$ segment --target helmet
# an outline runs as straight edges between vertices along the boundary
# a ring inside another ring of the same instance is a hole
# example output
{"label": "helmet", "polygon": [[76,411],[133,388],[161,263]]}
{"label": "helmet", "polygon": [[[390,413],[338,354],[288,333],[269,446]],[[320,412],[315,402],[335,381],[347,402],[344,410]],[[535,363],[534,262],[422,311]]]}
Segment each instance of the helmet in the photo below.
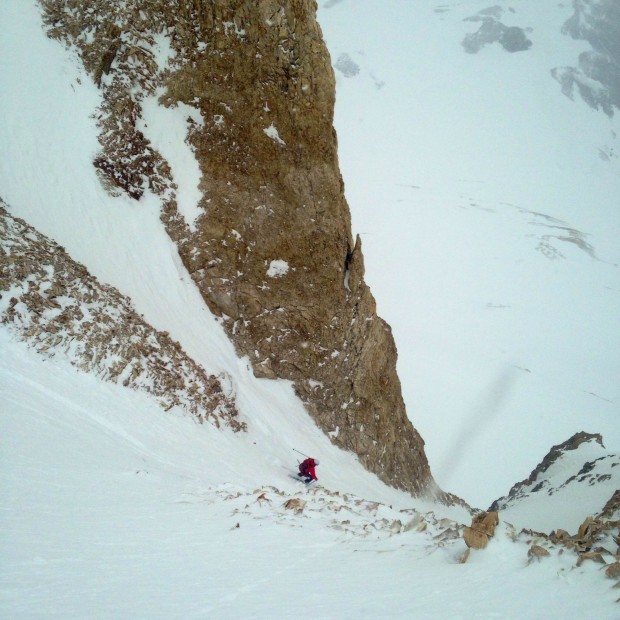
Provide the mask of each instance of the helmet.
{"label": "helmet", "polygon": [[318,459],[314,459],[315,465],[316,466],[320,465],[319,464],[319,460]]}

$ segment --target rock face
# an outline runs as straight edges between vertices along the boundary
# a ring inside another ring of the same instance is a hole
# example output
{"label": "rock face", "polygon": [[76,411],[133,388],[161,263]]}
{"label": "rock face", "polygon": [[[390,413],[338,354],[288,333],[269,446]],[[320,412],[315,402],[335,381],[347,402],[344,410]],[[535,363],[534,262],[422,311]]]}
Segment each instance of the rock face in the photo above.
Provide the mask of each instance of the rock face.
{"label": "rock face", "polygon": [[236,431],[245,430],[245,423],[239,420],[234,401],[225,395],[218,378],[206,374],[166,333],[155,330],[136,313],[128,300],[115,289],[100,283],[83,266],[76,262],[57,244],[22,221],[9,215],[0,199],[0,250],[2,257],[0,273],[0,322],[42,355],[63,356],[80,369],[95,374],[102,379],[149,393],[166,409],[177,407],[193,415],[201,422],[208,421],[219,427],[222,422]]}
{"label": "rock face", "polygon": [[528,39],[525,33],[529,30],[514,26],[509,27],[502,23],[501,20],[505,11],[502,7],[496,5],[482,10],[464,21],[480,23],[479,29],[474,33],[467,34],[462,42],[462,46],[467,53],[478,53],[484,46],[495,43],[500,44],[508,52],[512,53],[528,50],[532,45],[532,41]]}
{"label": "rock face", "polygon": [[[94,162],[107,186],[139,199],[148,190],[162,197],[162,221],[179,248],[180,256],[212,311],[219,316],[241,355],[248,355],[257,376],[290,379],[311,415],[336,444],[357,454],[364,466],[388,483],[416,494],[435,491],[421,438],[407,418],[396,371],[396,349],[389,326],[376,315],[374,298],[364,281],[364,267],[360,239],[352,240],[349,212],[338,167],[336,139],[332,124],[335,88],[330,59],[315,17],[315,0],[274,1],[191,0],[109,3],[98,0],[47,0],[42,3],[49,35],[77,47],[89,73],[102,89],[103,101],[99,116],[101,151]],[[201,169],[199,218],[188,222],[180,211],[174,171],[141,132],[144,99],[155,94],[165,107],[189,106],[200,113],[200,121],[187,120],[188,138]]]}
{"label": "rock face", "polygon": [[536,544],[532,544],[528,552],[528,564],[535,560],[540,561],[542,558],[550,556],[550,552],[546,548]]}

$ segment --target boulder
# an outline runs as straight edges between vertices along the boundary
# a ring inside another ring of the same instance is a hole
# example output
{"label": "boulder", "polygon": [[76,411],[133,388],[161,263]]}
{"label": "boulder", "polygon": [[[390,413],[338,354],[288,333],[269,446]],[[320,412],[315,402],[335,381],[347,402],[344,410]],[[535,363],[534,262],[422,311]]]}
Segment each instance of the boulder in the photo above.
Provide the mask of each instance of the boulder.
{"label": "boulder", "polygon": [[484,512],[477,515],[473,518],[472,527],[486,534],[491,537],[494,535],[495,529],[499,522],[498,512],[494,511]]}
{"label": "boulder", "polygon": [[470,527],[464,527],[463,537],[466,544],[469,548],[478,549],[484,549],[488,544],[489,536],[483,532],[477,530]]}
{"label": "boulder", "polygon": [[540,561],[541,558],[545,557],[550,556],[549,551],[540,545],[532,544],[528,552],[528,564],[535,560]]}
{"label": "boulder", "polygon": [[589,560],[596,562],[596,563],[605,564],[605,560],[600,552],[586,552],[580,554],[577,561],[576,566],[580,566],[584,561]]}
{"label": "boulder", "polygon": [[613,579],[620,580],[620,560],[606,566],[605,573],[606,577]]}
{"label": "boulder", "polygon": [[487,546],[489,538],[493,536],[497,525],[499,521],[498,513],[494,511],[484,512],[479,513],[474,516],[470,527],[465,527],[463,535],[466,545],[471,548],[482,549]]}
{"label": "boulder", "polygon": [[293,510],[299,513],[303,512],[304,508],[306,504],[306,501],[300,498],[291,498],[284,502],[283,507],[288,510]]}
{"label": "boulder", "polygon": [[577,537],[580,539],[585,539],[590,537],[592,528],[593,521],[592,517],[588,516],[579,527]]}

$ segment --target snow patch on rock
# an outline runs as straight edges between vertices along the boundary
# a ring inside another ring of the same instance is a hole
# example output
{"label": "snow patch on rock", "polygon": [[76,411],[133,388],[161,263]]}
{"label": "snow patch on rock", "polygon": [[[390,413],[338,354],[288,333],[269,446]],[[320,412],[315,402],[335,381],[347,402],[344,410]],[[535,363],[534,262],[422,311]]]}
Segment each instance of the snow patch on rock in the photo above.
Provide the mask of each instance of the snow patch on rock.
{"label": "snow patch on rock", "polygon": [[273,140],[282,146],[286,146],[286,144],[280,137],[277,129],[273,123],[268,127],[263,130],[266,135]]}
{"label": "snow patch on rock", "polygon": [[287,274],[289,270],[289,265],[286,261],[282,260],[272,260],[267,271],[266,275],[269,277],[279,277],[283,276]]}

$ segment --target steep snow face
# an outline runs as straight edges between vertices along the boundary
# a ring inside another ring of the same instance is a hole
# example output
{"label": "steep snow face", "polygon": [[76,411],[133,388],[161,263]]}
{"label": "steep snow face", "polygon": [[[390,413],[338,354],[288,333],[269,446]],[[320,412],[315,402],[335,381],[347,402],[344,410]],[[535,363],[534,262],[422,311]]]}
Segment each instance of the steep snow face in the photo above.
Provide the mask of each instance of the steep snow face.
{"label": "steep snow face", "polygon": [[620,485],[620,455],[608,453],[599,437],[585,434],[578,434],[570,440],[553,448],[526,481],[514,485],[508,496],[496,500],[491,509],[501,511],[501,517],[519,528],[528,528],[545,533],[560,528],[574,534],[586,515],[594,515],[600,513]]}
{"label": "steep snow face", "polygon": [[[248,439],[239,441],[240,451],[252,446],[245,461],[250,478],[258,465],[253,459],[260,453],[259,463],[269,462],[273,472],[296,466],[293,446],[332,462],[326,482],[333,488],[356,492],[371,499],[375,492],[365,493],[366,481],[377,479],[367,476],[353,455],[336,449],[328,437],[312,422],[289,382],[261,380],[254,377],[247,359],[239,359],[220,324],[209,311],[179,258],[177,249],[167,235],[159,217],[160,199],[146,191],[138,203],[123,195],[112,196],[101,186],[92,163],[99,149],[95,113],[101,102],[100,93],[77,61],[60,45],[44,36],[37,4],[12,1],[0,3],[0,21],[5,29],[0,45],[4,65],[0,77],[0,88],[6,95],[0,99],[0,143],[4,146],[0,163],[0,193],[12,215],[18,216],[64,247],[70,257],[83,264],[102,285],[110,284],[131,300],[137,314],[148,324],[169,334],[199,366],[223,379],[225,392],[233,397],[241,418],[248,423]],[[158,114],[148,106],[149,136],[160,142],[175,162],[187,162],[188,150],[179,138],[181,119],[188,111],[184,108],[169,114]],[[174,177],[186,187],[186,218],[192,222],[192,188],[196,180],[195,169]],[[341,472],[351,470],[361,485],[358,490],[349,476],[341,488]],[[155,125],[159,122],[171,123],[171,134],[164,141],[165,129]],[[8,348],[2,350],[9,368],[12,352]],[[397,497],[409,497],[394,491]]]}
{"label": "steep snow face", "polygon": [[[389,11],[382,2],[320,2],[319,18],[337,74],[336,127],[339,139],[339,155],[354,227],[364,241],[367,280],[377,297],[378,310],[393,327],[399,354],[399,371],[409,415],[424,438],[432,470],[441,486],[460,494],[474,505],[485,506],[524,476],[548,449],[578,431],[600,432],[611,452],[620,452],[620,269],[620,208],[620,115],[615,107],[594,109],[581,95],[585,78],[568,98],[552,72],[560,67],[578,67],[581,54],[602,53],[603,41],[617,42],[617,2],[554,3],[529,0],[489,3],[391,2]],[[589,89],[612,97],[614,86],[588,80]],[[610,66],[617,62],[616,46],[606,45]],[[477,54],[462,44],[478,40]],[[577,13],[582,29],[573,29]]]}
{"label": "steep snow face", "polygon": [[[226,373],[243,416],[286,403],[285,408],[303,416],[303,407],[294,399],[290,400],[290,387],[285,384],[267,386],[252,377],[246,362],[238,359],[222,328],[205,306],[189,275],[181,264],[176,247],[166,234],[159,217],[159,201],[149,193],[138,203],[122,195],[112,197],[101,186],[92,163],[98,149],[96,125],[92,117],[101,101],[99,93],[77,59],[69,57],[59,44],[48,39],[42,31],[40,15],[36,6],[13,1],[2,3],[0,16],[7,31],[0,41],[5,68],[0,75],[1,89],[8,95],[2,98],[2,122],[0,126],[0,142],[5,145],[0,163],[0,192],[13,214],[22,217],[39,231],[62,245],[73,259],[87,266],[89,272],[103,284],[111,284],[131,300],[137,313],[149,324],[159,330],[168,332],[197,363],[212,374]],[[187,146],[168,135],[167,149],[179,151],[174,161],[186,161]],[[191,170],[177,179],[188,188],[197,181]],[[165,119],[176,130],[181,121],[179,109],[172,123],[170,110]],[[28,42],[29,55],[21,52],[24,42]],[[152,136],[161,136],[157,127],[152,127]],[[188,215],[192,202],[187,199]]]}
{"label": "steep snow face", "polygon": [[[172,5],[164,0],[110,4],[102,0],[88,5],[72,0],[49,0],[41,5],[47,34],[71,50],[77,49],[88,74],[101,88],[94,113],[100,148],[93,157],[80,145],[80,178],[92,183],[91,159],[104,186],[119,199],[123,193],[142,203],[138,206],[119,200],[115,205],[138,213],[132,225],[143,221],[145,206],[160,218],[205,303],[217,315],[238,352],[248,357],[257,377],[290,379],[313,420],[342,448],[356,453],[363,464],[385,481],[419,495],[434,487],[422,439],[407,416],[396,370],[396,349],[390,328],[376,315],[376,303],[363,279],[362,244],[351,236],[350,216],[337,163],[337,145],[333,129],[334,76],[315,16],[316,2],[307,0],[282,5],[278,0],[209,5],[202,8],[188,0]],[[94,222],[110,215],[114,225],[112,246],[132,262],[134,253],[155,263],[171,264],[171,249],[153,251],[150,234],[161,236],[161,222],[151,220],[144,231],[133,230],[138,242],[127,244],[125,214],[104,197],[89,195],[81,204],[90,204]],[[119,279],[117,259],[101,255],[108,231],[88,230],[103,247],[83,248],[108,277]],[[152,303],[153,269],[122,290]],[[23,63],[33,75],[44,70],[45,62],[23,60],[32,50],[16,55],[8,45],[9,76]],[[182,331],[178,301],[170,299],[176,338]],[[276,278],[268,267],[274,259],[291,267]],[[25,208],[17,191],[7,199],[17,209]],[[8,105],[10,122],[20,124],[19,111]],[[75,245],[71,230],[61,230],[62,238]],[[80,119],[85,132],[92,131],[93,123]],[[154,308],[152,322],[167,311]],[[60,100],[67,94],[59,87],[54,94]],[[42,135],[50,134],[37,118]]]}
{"label": "steep snow face", "polygon": [[[209,373],[228,377],[224,390],[233,397],[242,418],[248,421],[250,433],[259,429],[268,437],[279,437],[270,458],[280,465],[296,463],[290,446],[304,446],[308,452],[339,454],[327,437],[311,422],[288,382],[258,380],[253,376],[247,360],[239,359],[219,323],[207,309],[178,256],[177,249],[166,234],[159,218],[159,201],[147,194],[139,203],[121,195],[114,197],[105,192],[98,180],[92,164],[97,148],[97,129],[91,116],[100,102],[98,91],[76,61],[71,63],[62,47],[46,38],[41,28],[40,15],[35,5],[13,1],[0,4],[0,21],[6,25],[5,36],[0,38],[0,52],[6,63],[0,75],[0,88],[8,95],[1,100],[0,142],[3,146],[0,170],[0,191],[11,211],[63,246],[72,258],[87,266],[89,271],[103,285],[112,284],[132,301],[136,312],[150,325],[169,334],[191,358]],[[355,466],[356,460],[348,454],[346,467]],[[20,53],[26,41],[30,54]]]}

